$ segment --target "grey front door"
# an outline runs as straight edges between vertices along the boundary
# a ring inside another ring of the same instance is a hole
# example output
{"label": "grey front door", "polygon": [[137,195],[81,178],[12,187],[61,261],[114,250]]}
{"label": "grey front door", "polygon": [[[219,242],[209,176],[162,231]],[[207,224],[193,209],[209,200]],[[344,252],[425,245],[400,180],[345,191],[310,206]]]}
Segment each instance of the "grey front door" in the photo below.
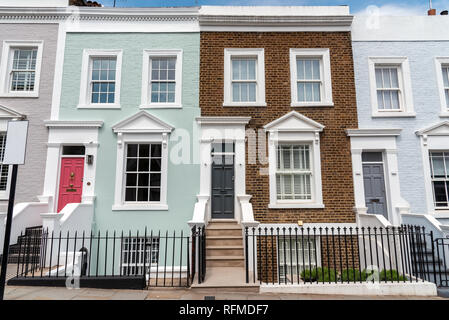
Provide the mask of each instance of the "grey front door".
{"label": "grey front door", "polygon": [[364,187],[366,208],[368,208],[368,213],[384,215],[388,220],[388,217],[385,188],[384,171],[382,160],[382,153],[372,152],[364,155],[363,170]]}
{"label": "grey front door", "polygon": [[212,199],[211,203],[212,219],[230,219],[234,218],[234,161],[233,144],[219,143],[212,145],[212,179],[211,183],[212,187]]}

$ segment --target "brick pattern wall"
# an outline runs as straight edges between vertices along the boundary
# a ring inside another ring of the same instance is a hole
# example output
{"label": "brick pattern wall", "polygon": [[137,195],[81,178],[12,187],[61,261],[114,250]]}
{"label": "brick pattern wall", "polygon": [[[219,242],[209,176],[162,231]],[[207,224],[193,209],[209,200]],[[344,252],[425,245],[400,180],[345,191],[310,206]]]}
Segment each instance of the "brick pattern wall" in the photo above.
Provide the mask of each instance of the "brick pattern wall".
{"label": "brick pattern wall", "polygon": [[[322,181],[324,209],[268,209],[269,199],[269,176],[260,174],[261,164],[246,164],[246,193],[251,195],[255,219],[263,223],[295,223],[299,220],[306,222],[355,222],[352,171],[349,139],[344,132],[348,128],[357,128],[357,115],[351,37],[350,32],[285,32],[281,33],[269,32],[201,32],[200,89],[200,104],[202,116],[252,116],[248,128],[257,129],[291,111],[295,110],[326,126],[321,135],[321,151]],[[330,48],[333,101],[335,107],[291,107],[289,52],[290,48]],[[267,107],[223,107],[224,48],[264,48],[266,97]]]}

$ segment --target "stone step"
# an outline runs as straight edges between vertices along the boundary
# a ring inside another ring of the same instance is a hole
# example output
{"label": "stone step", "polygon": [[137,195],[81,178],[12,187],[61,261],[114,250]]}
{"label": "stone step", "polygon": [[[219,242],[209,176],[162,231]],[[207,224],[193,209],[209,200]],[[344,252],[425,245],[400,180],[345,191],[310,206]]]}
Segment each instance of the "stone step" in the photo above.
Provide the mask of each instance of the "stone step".
{"label": "stone step", "polygon": [[242,235],[242,231],[239,227],[239,229],[231,228],[223,228],[217,229],[219,228],[212,229],[208,228],[207,230],[206,228],[206,237],[213,236],[240,236]]}
{"label": "stone step", "polygon": [[206,248],[207,256],[240,256],[244,254],[244,250],[243,246],[207,246]]}
{"label": "stone step", "polygon": [[244,236],[241,235],[237,236],[208,236],[206,239],[207,246],[242,246],[243,244],[243,237]]}
{"label": "stone step", "polygon": [[209,267],[243,267],[244,265],[244,257],[242,256],[208,256],[210,257],[206,257],[206,266]]}
{"label": "stone step", "polygon": [[233,224],[238,225],[238,224],[237,220],[233,219],[213,219],[211,220],[210,220],[208,225],[219,224]]}

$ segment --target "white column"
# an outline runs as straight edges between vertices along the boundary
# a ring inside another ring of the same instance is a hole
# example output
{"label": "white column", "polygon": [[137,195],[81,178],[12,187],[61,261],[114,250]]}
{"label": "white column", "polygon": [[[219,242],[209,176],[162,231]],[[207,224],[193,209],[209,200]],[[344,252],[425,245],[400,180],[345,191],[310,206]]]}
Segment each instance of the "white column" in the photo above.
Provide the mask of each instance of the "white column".
{"label": "white column", "polygon": [[47,149],[47,156],[45,173],[44,188],[42,196],[40,198],[44,199],[46,197],[49,201],[49,206],[50,210],[56,210],[56,205],[55,201],[57,198],[57,189],[59,164],[60,152],[60,144],[50,144],[49,142]]}

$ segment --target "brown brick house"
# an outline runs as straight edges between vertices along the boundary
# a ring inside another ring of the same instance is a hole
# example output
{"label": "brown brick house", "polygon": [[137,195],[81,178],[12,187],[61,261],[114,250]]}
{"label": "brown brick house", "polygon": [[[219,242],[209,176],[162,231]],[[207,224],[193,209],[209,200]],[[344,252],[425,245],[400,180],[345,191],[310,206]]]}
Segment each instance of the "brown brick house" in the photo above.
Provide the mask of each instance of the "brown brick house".
{"label": "brown brick house", "polygon": [[200,99],[201,117],[199,118],[202,161],[201,172],[201,194],[198,200],[204,202],[208,219],[212,220],[214,228],[220,219],[231,218],[244,225],[257,225],[269,227],[297,227],[301,222],[309,226],[322,226],[329,224],[355,226],[354,200],[350,145],[345,129],[357,127],[357,115],[350,27],[352,18],[347,7],[324,7],[317,9],[302,7],[212,8],[202,7],[200,17],[201,42],[200,51]]}

